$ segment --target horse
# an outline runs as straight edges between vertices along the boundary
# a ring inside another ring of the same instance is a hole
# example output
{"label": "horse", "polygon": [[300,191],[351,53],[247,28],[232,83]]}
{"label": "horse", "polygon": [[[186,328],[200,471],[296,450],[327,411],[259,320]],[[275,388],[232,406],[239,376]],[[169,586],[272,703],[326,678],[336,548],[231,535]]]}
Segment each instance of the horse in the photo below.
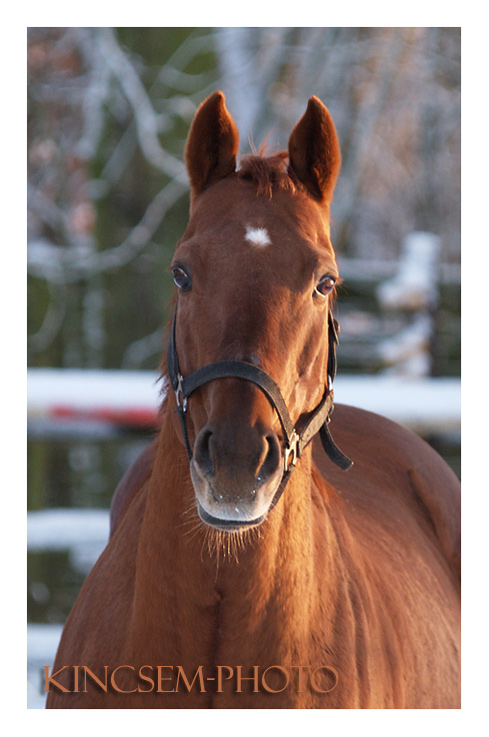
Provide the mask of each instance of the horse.
{"label": "horse", "polygon": [[185,157],[191,189],[189,223],[175,250],[171,268],[176,287],[163,371],[166,380],[160,428],[152,444],[123,478],[112,502],[110,540],[85,582],[65,626],[54,665],[45,669],[46,708],[397,709],[460,708],[460,491],[458,479],[436,452],[413,432],[375,414],[339,403],[332,414],[339,325],[332,312],[340,278],[330,235],[330,208],[342,158],[331,113],[315,96],[290,134],[287,152],[268,154],[262,150],[242,157],[237,166],[238,130],[219,90],[197,107],[186,144]]}

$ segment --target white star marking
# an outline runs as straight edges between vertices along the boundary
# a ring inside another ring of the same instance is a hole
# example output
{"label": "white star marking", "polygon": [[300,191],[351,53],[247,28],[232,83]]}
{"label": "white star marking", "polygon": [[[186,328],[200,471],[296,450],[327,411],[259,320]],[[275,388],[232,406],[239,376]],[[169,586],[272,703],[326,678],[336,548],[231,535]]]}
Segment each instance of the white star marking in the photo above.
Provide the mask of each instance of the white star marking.
{"label": "white star marking", "polygon": [[268,232],[266,228],[258,228],[247,225],[246,230],[245,239],[250,243],[255,246],[263,247],[271,244],[271,241]]}

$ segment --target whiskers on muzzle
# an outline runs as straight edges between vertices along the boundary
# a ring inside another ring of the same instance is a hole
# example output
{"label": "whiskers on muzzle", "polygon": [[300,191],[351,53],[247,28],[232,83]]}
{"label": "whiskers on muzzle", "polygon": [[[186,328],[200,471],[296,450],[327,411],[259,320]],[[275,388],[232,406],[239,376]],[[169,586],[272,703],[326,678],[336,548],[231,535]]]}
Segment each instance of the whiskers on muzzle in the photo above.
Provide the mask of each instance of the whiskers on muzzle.
{"label": "whiskers on muzzle", "polygon": [[201,551],[201,556],[206,548],[209,558],[215,558],[218,570],[221,563],[225,561],[239,564],[239,557],[246,549],[257,544],[262,537],[262,529],[259,527],[252,527],[229,531],[220,530],[210,526],[203,522],[201,523],[205,528],[204,539]]}
{"label": "whiskers on muzzle", "polygon": [[216,563],[216,574],[220,566],[224,561],[239,564],[240,555],[247,549],[256,545],[263,538],[263,528],[267,523],[266,518],[261,525],[226,530],[217,528],[203,521],[198,512],[197,501],[195,497],[182,513],[182,520],[179,526],[182,533],[182,537],[186,543],[191,543],[197,540],[201,540],[200,553],[200,559],[202,563],[207,559],[214,559]]}

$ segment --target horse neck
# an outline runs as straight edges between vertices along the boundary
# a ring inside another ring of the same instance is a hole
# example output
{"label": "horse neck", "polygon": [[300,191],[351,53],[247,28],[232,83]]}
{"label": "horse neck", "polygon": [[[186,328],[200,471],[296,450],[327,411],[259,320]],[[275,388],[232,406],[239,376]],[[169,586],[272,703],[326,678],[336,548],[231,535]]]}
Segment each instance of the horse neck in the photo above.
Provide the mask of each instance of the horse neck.
{"label": "horse neck", "polygon": [[[143,641],[148,641],[147,630],[153,630],[155,639],[161,636],[161,626],[166,627],[167,638],[177,638],[182,644],[188,636],[194,643],[197,626],[205,633],[213,629],[224,608],[228,614],[228,621],[260,623],[280,637],[280,630],[308,634],[320,589],[324,594],[324,582],[327,576],[325,556],[318,558],[318,548],[328,556],[328,526],[322,523],[321,540],[316,540],[311,493],[311,455],[307,448],[279,503],[262,525],[239,536],[217,533],[204,525],[198,518],[185,450],[176,436],[168,411],[163,423],[142,526],[138,551],[134,614]],[[202,631],[197,641],[205,642]]]}

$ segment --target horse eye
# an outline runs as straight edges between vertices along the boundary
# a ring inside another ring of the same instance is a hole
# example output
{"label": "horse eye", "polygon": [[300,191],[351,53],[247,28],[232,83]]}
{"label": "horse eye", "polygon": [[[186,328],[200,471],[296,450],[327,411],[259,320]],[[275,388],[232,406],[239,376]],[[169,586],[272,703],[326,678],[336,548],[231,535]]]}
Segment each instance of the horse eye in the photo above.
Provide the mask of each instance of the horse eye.
{"label": "horse eye", "polygon": [[183,291],[188,291],[191,287],[191,281],[190,277],[182,267],[172,267],[172,273],[174,282],[179,289]]}
{"label": "horse eye", "polygon": [[335,277],[329,276],[325,276],[321,278],[321,279],[315,289],[315,293],[317,293],[322,296],[325,297],[331,293],[335,285],[336,281]]}

